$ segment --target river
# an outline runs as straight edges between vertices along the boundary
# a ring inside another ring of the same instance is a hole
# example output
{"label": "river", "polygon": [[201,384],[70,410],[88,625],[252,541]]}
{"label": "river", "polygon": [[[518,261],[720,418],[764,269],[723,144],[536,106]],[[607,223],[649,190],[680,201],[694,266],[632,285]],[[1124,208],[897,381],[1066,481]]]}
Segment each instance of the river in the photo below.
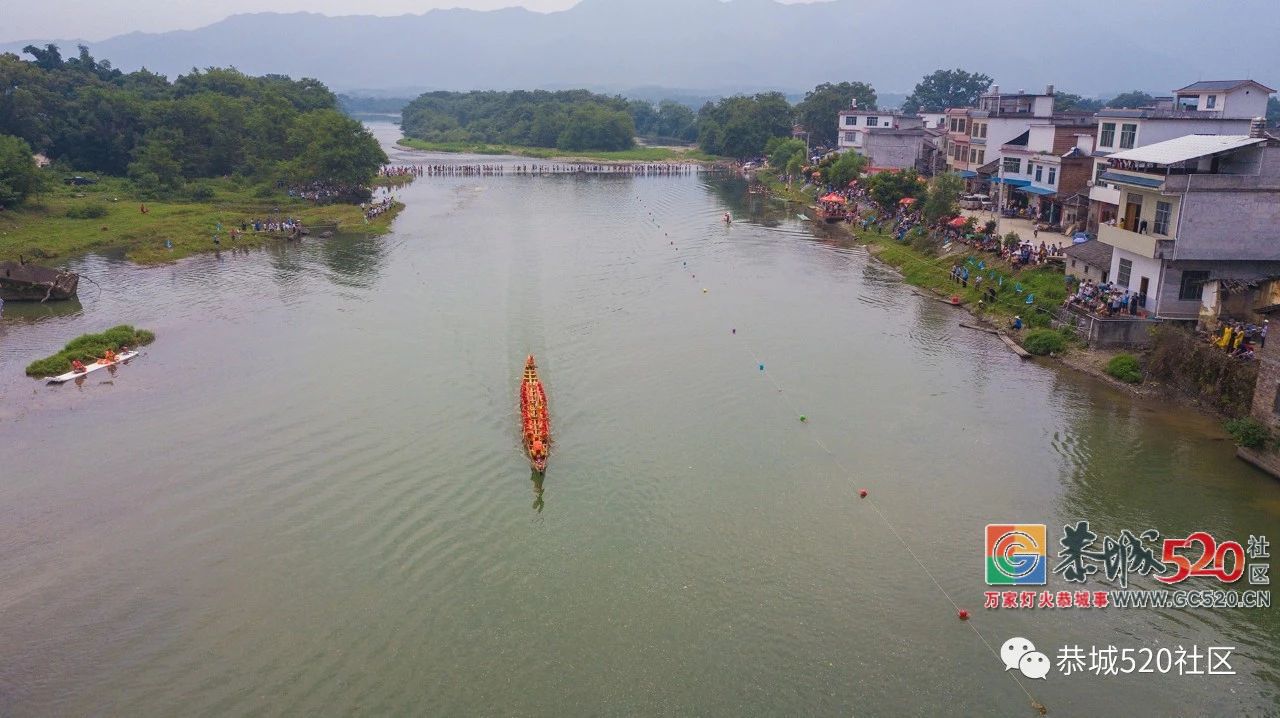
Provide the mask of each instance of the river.
{"label": "river", "polygon": [[[1222,540],[1280,534],[1280,484],[1238,461],[1215,422],[1038,361],[1022,362],[992,336],[959,328],[957,310],[920,297],[859,246],[821,238],[778,204],[746,199],[741,182],[704,176],[634,178],[558,176],[424,178],[397,193],[408,205],[384,238],[348,234],[143,268],[100,254],[69,263],[88,277],[78,306],[3,309],[0,343],[0,715],[1034,715],[1024,688],[1053,715],[1226,716],[1280,713],[1280,609],[984,609],[983,528],[988,523],[1045,523],[1055,543],[1063,525],[1086,518],[1100,536],[1154,528],[1169,537],[1204,529]],[[987,647],[1025,636],[1052,658],[1066,644],[1127,647],[1234,646],[1232,676],[1050,674],[1046,680],[1013,679]],[[22,366],[78,334],[126,322],[154,330],[158,338],[134,364],[75,385],[47,387],[22,376]],[[515,390],[525,354],[537,354],[549,395],[555,444],[545,481],[535,482],[519,447]],[[393,162],[429,160],[392,149]],[[974,615],[961,623],[947,596]],[[387,143],[395,127],[373,125]],[[1074,588],[1052,575],[1049,589]]]}

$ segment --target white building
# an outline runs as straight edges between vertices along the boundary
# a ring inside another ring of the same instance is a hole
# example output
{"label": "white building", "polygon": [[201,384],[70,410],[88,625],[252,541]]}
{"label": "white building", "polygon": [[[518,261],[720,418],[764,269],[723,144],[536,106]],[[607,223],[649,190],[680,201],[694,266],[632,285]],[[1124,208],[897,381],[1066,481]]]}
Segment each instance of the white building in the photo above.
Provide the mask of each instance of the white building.
{"label": "white building", "polygon": [[861,151],[865,144],[865,136],[867,132],[885,128],[894,129],[907,129],[920,128],[924,126],[923,120],[918,116],[906,115],[889,110],[870,110],[858,108],[856,98],[851,103],[850,109],[843,110],[839,113],[838,126],[838,150],[843,151],[850,150]]}
{"label": "white building", "polygon": [[1113,153],[1129,150],[1193,134],[1212,135],[1244,135],[1250,131],[1250,119],[1265,116],[1269,94],[1276,91],[1252,80],[1199,81],[1174,92],[1174,96],[1158,101],[1150,107],[1139,109],[1119,109],[1105,108],[1097,113],[1097,138],[1095,152],[1094,185],[1090,191],[1090,227],[1118,218],[1121,201],[1121,190],[1112,184],[1099,179],[1106,166],[1104,158]]}
{"label": "white building", "polygon": [[1120,219],[1100,225],[1098,240],[1114,248],[1109,274],[1114,283],[1139,295],[1142,307],[1159,318],[1189,320],[1217,314],[1220,286],[1252,283],[1280,275],[1280,143],[1264,134],[1262,120],[1257,120],[1248,135],[1190,135],[1112,154],[1104,160],[1101,178],[1123,195],[1124,210]]}

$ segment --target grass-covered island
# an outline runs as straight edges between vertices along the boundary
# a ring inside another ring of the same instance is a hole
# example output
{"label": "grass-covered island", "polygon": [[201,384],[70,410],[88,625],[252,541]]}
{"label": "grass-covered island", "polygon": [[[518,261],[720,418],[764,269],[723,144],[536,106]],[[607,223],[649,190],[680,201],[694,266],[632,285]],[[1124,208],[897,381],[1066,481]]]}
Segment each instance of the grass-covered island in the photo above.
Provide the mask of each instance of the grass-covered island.
{"label": "grass-covered island", "polygon": [[377,232],[386,227],[395,211],[378,212],[367,222],[361,203],[369,201],[376,174],[388,158],[364,126],[340,112],[335,95],[319,81],[275,75],[252,77],[233,69],[196,70],[172,80],[145,70],[126,73],[92,57],[84,46],[76,57],[63,57],[57,46],[25,47],[26,60],[12,53],[0,54],[0,87],[17,88],[0,96],[0,260],[23,258],[37,262],[93,250],[122,249],[136,262],[159,262],[221,247],[257,244],[277,235],[251,229],[255,219],[271,228],[290,219],[305,226],[338,224],[340,229]]}
{"label": "grass-covered island", "polygon": [[118,352],[123,347],[137,348],[154,342],[155,336],[151,331],[136,329],[129,325],[120,325],[96,334],[86,334],[69,341],[62,350],[56,354],[33,362],[26,367],[25,374],[34,377],[47,377],[56,376],[70,371],[74,359],[88,364],[103,356],[107,349]]}

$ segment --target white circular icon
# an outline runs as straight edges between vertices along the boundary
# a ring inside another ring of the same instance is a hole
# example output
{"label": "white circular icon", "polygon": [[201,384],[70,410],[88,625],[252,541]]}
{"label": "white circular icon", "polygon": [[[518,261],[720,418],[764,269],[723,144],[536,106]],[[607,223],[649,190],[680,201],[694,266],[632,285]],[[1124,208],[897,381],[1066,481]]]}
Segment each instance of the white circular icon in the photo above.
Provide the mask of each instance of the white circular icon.
{"label": "white circular icon", "polygon": [[1037,650],[1030,640],[1020,637],[1016,637],[1008,640],[1002,645],[1000,652],[1001,659],[1005,666],[1006,671],[1020,668],[1020,660],[1023,656]]}
{"label": "white circular icon", "polygon": [[1050,670],[1051,664],[1049,658],[1043,653],[1033,651],[1023,655],[1019,661],[1019,668],[1024,676],[1033,679],[1045,679]]}

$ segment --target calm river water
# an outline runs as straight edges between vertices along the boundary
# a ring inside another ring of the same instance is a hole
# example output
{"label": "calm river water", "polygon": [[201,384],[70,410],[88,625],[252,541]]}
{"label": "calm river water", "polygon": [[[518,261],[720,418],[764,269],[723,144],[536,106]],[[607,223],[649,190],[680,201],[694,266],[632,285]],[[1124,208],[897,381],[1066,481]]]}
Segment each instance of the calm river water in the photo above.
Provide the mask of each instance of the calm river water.
{"label": "calm river water", "polygon": [[[970,627],[994,646],[1023,635],[1052,657],[1065,644],[1138,648],[1234,646],[1233,676],[1050,676],[1021,682],[1053,715],[1256,716],[1280,713],[1280,610],[983,610],[983,526],[996,522],[1047,523],[1054,543],[1065,523],[1087,518],[1100,535],[1153,528],[1170,537],[1205,529],[1224,541],[1263,533],[1280,542],[1280,484],[1240,463],[1212,420],[1130,397],[1082,376],[1016,358],[993,337],[959,328],[955,310],[917,296],[861,248],[821,239],[780,205],[745,204],[741,184],[717,178],[542,177],[425,178],[399,193],[408,205],[387,237],[343,236],[142,268],[100,255],[71,263],[92,279],[77,307],[4,308],[0,341],[0,715],[1033,715],[1027,695]],[[48,387],[20,376],[24,365],[77,334],[126,321],[155,330],[159,338],[134,365],[76,386]],[[544,484],[537,486],[519,449],[515,394],[522,358],[540,357],[557,441]],[[967,625],[890,529],[890,524],[973,621]]]}

